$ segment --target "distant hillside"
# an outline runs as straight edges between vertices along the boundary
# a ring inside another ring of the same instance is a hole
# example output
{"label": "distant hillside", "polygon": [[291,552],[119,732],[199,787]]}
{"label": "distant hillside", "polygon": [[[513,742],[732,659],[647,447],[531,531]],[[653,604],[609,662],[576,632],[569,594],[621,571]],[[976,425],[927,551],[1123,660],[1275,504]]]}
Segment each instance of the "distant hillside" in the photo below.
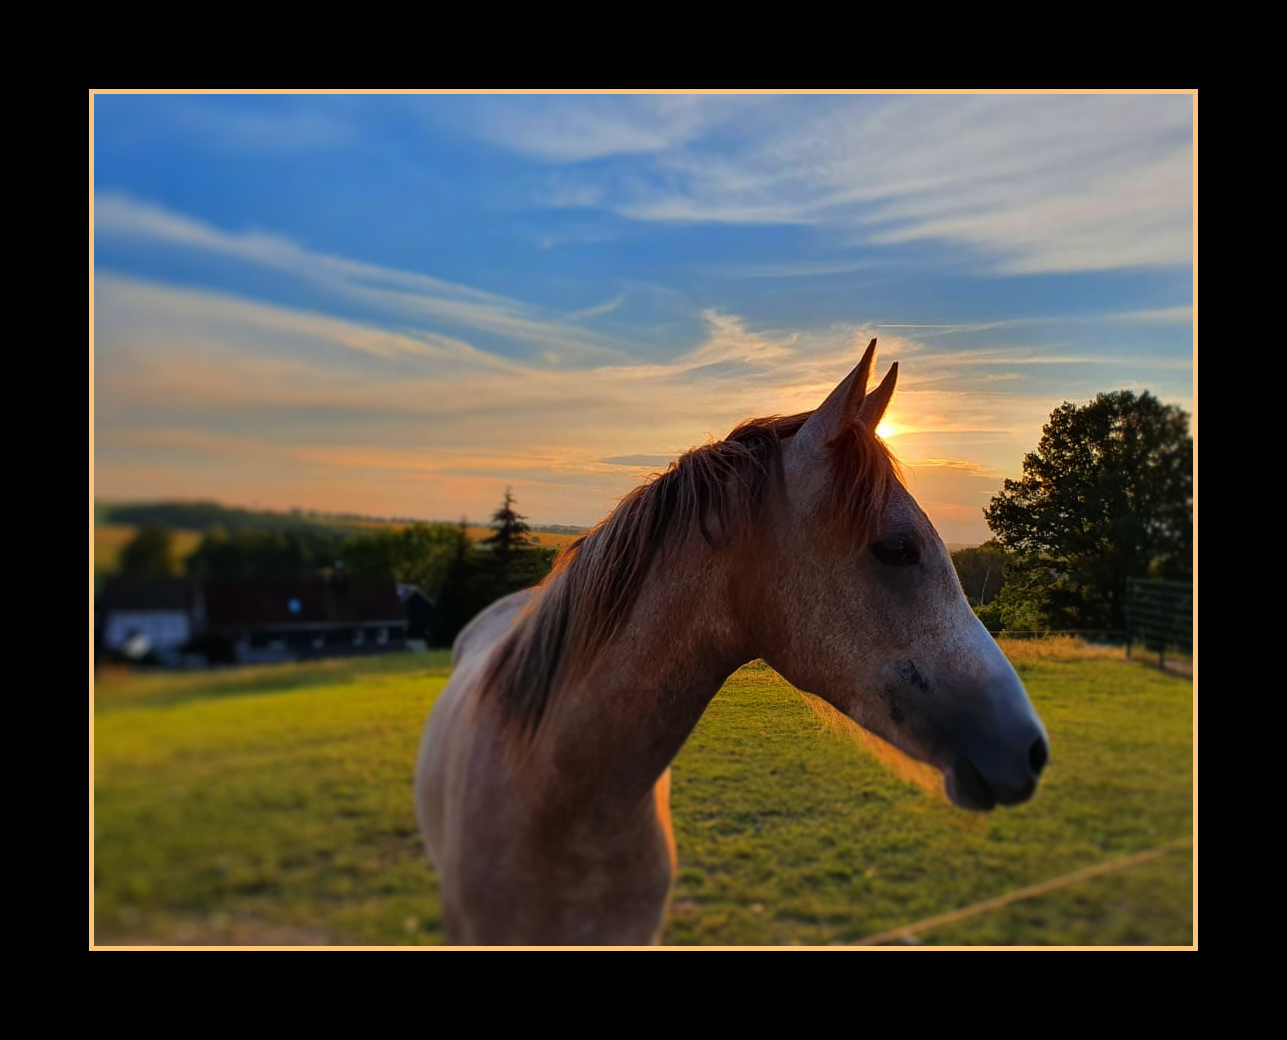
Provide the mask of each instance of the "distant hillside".
{"label": "distant hillside", "polygon": [[101,504],[96,507],[96,522],[102,524],[131,525],[137,527],[156,525],[174,529],[205,532],[216,526],[229,530],[272,530],[276,531],[318,529],[358,532],[369,529],[374,519],[353,515],[331,515],[300,511],[282,512],[260,511],[224,506],[215,502],[158,502],[160,503]]}
{"label": "distant hillside", "polygon": [[[95,526],[128,525],[136,528],[153,525],[179,530],[205,532],[216,526],[229,530],[271,530],[278,531],[323,529],[329,532],[366,533],[384,527],[401,528],[415,523],[452,524],[456,521],[439,521],[400,517],[373,517],[356,514],[331,514],[300,510],[285,512],[264,511],[225,506],[216,502],[160,502],[156,503],[97,503],[95,507]],[[588,529],[567,525],[531,525],[532,532],[576,536]],[[483,524],[470,524],[471,528],[483,528]]]}

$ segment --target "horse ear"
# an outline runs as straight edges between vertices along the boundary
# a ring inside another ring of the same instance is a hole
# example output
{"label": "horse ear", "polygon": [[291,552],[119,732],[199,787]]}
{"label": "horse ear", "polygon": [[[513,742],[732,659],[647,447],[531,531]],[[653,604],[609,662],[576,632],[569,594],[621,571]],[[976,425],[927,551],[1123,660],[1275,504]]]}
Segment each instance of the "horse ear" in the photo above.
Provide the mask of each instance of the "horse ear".
{"label": "horse ear", "polygon": [[881,420],[893,393],[897,377],[898,363],[894,362],[886,376],[872,393],[864,398],[858,413],[858,420],[874,431]]}
{"label": "horse ear", "polygon": [[801,427],[793,440],[796,445],[819,457],[825,454],[828,445],[858,418],[874,361],[876,341],[873,337],[857,366],[831,392],[822,404]]}

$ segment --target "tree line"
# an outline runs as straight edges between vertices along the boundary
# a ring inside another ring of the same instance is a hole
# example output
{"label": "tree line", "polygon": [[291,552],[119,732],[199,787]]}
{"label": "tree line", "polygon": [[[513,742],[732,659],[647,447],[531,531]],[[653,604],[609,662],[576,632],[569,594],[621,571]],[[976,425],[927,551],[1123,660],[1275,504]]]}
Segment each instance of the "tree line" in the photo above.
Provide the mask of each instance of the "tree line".
{"label": "tree line", "polygon": [[[342,568],[345,573],[392,576],[396,582],[418,586],[435,606],[429,641],[435,646],[450,646],[461,628],[488,604],[507,594],[539,583],[551,569],[558,550],[533,544],[527,519],[518,513],[510,490],[492,517],[493,534],[477,543],[470,538],[465,518],[455,525],[422,523],[356,535],[305,527],[279,529],[210,527],[182,566],[190,577],[259,578]],[[142,528],[122,550],[119,569],[122,575],[145,577],[172,576],[176,571],[171,530],[156,523]]]}

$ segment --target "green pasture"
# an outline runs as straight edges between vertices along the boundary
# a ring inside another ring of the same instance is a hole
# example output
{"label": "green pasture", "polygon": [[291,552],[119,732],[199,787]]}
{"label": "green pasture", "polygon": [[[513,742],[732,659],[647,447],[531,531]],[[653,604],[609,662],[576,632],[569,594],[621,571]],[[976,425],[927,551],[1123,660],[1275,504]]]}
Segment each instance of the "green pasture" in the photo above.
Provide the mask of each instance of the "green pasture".
{"label": "green pasture", "polygon": [[[1017,643],[1007,648],[1050,732],[1053,753],[1042,787],[1029,805],[982,816],[964,813],[892,772],[844,733],[826,731],[803,697],[763,664],[749,665],[728,680],[674,764],[672,800],[681,868],[665,943],[681,945],[821,945],[849,943],[1173,841],[1192,834],[1192,682],[1105,651]],[[412,808],[412,771],[422,723],[448,676],[445,653],[167,675],[102,674],[97,682],[94,724],[94,915],[96,944],[434,945],[442,942],[436,881],[423,856]],[[1193,856],[1185,849],[917,934],[920,945],[1190,945],[1193,941]]]}

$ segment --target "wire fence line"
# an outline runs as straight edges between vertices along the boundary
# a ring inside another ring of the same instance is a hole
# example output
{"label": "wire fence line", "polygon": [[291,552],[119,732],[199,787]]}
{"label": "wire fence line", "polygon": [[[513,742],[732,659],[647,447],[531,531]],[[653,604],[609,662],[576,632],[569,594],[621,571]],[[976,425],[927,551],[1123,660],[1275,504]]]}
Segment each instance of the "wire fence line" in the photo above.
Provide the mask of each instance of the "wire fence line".
{"label": "wire fence line", "polygon": [[1166,668],[1169,654],[1174,665],[1177,658],[1191,657],[1193,650],[1193,605],[1192,584],[1185,582],[1129,579],[1125,605],[1126,627],[1121,629],[1065,629],[1031,630],[988,629],[993,638],[1016,639],[1039,639],[1055,636],[1077,637],[1090,642],[1100,642],[1125,646],[1128,657],[1133,657],[1137,647],[1157,655],[1157,666]]}
{"label": "wire fence line", "polygon": [[1091,641],[1098,641],[1112,643],[1126,643],[1130,637],[1127,629],[1049,629],[1033,630],[989,629],[990,634],[998,638],[1037,639],[1055,636],[1075,636]]}
{"label": "wire fence line", "polygon": [[897,941],[910,941],[915,944],[918,935],[935,928],[1067,887],[1092,877],[1120,871],[1160,857],[1193,844],[1192,835],[1118,859],[1098,864],[962,908],[895,928],[867,937],[853,944],[857,946],[878,946]]}
{"label": "wire fence line", "polygon": [[1125,609],[1128,631],[1127,653],[1129,657],[1137,643],[1147,651],[1157,653],[1159,667],[1165,667],[1167,652],[1193,654],[1193,606],[1192,583],[1129,579]]}

